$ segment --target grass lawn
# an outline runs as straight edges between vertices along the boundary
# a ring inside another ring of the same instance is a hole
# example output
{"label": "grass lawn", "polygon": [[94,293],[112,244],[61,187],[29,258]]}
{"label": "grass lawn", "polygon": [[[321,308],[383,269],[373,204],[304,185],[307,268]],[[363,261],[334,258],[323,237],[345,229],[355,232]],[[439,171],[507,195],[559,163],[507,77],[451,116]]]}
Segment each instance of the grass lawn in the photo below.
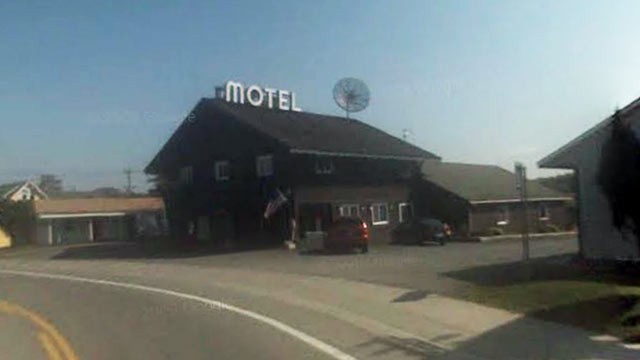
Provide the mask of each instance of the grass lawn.
{"label": "grass lawn", "polygon": [[514,263],[468,269],[448,274],[452,277],[469,282],[470,286],[460,294],[464,299],[495,307],[526,314],[545,320],[568,324],[603,333],[607,333],[632,342],[640,341],[640,272],[636,270],[621,274],[610,268],[592,268],[566,258],[562,261],[558,257],[549,259],[537,259],[526,264]]}

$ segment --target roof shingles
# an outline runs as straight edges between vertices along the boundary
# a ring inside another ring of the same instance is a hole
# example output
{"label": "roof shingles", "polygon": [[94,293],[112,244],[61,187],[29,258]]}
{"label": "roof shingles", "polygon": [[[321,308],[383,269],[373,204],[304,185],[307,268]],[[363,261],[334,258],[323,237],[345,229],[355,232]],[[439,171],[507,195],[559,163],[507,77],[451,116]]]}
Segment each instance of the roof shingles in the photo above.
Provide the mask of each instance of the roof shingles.
{"label": "roof shingles", "polygon": [[164,204],[162,198],[152,197],[144,197],[140,198],[85,198],[63,199],[47,199],[34,202],[35,214],[72,214],[95,213],[105,213],[122,212],[126,213],[144,211],[155,211],[164,209]]}
{"label": "roof shingles", "polygon": [[[519,194],[516,186],[514,174],[502,168],[492,165],[465,164],[459,163],[450,163],[435,161],[424,161],[422,171],[425,179],[449,191],[470,202],[483,201],[494,201],[519,199]],[[527,185],[528,199],[553,198],[562,198],[570,196],[545,187],[533,180],[528,180]]]}
{"label": "roof shingles", "polygon": [[409,158],[438,159],[436,155],[400,139],[372,126],[358,120],[326,115],[305,112],[283,111],[245,105],[231,104],[218,99],[205,99],[213,113],[217,110],[231,113],[234,118],[283,143],[291,149],[357,155],[405,157]]}

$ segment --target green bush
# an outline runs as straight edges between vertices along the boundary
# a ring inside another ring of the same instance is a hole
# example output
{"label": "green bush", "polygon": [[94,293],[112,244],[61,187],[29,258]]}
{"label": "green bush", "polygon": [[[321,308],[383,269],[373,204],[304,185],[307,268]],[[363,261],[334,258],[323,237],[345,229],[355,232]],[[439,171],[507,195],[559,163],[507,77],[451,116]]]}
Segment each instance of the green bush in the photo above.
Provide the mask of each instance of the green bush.
{"label": "green bush", "polygon": [[560,232],[561,230],[557,225],[551,224],[546,224],[542,226],[540,230],[543,233],[549,233]]}
{"label": "green bush", "polygon": [[19,227],[24,225],[33,218],[33,207],[31,202],[23,201],[16,202],[4,201],[0,201],[0,225],[11,234],[15,233]]}
{"label": "green bush", "polygon": [[487,230],[489,236],[496,236],[503,235],[504,233],[504,229],[499,227],[492,227]]}

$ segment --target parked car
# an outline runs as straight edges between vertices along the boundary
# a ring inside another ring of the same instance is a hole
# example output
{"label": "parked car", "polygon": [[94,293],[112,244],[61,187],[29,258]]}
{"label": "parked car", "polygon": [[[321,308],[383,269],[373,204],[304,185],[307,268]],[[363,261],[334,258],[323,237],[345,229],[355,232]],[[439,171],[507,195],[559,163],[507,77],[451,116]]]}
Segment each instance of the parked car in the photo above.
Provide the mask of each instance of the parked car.
{"label": "parked car", "polygon": [[421,245],[427,242],[435,242],[444,245],[446,241],[451,235],[451,228],[445,223],[439,220],[430,218],[415,218],[409,221],[401,223],[392,230],[392,243],[411,245],[409,244]]}
{"label": "parked car", "polygon": [[337,250],[349,250],[358,249],[363,253],[368,253],[369,235],[369,231],[366,222],[356,217],[339,217],[329,225],[324,242],[325,249],[334,251]]}

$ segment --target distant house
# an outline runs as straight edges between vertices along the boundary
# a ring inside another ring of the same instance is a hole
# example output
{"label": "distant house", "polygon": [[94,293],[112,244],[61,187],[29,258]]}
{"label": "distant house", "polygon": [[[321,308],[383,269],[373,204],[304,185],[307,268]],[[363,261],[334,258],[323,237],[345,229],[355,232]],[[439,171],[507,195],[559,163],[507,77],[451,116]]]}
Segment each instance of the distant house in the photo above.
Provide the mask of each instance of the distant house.
{"label": "distant house", "polygon": [[47,194],[33,182],[28,180],[26,181],[16,182],[14,183],[0,184],[0,199],[16,202],[19,201],[40,200],[48,198]]}
{"label": "distant house", "polygon": [[[450,223],[459,234],[488,235],[497,230],[506,233],[520,232],[522,228],[522,208],[513,173],[497,166],[440,162],[441,161],[425,161],[422,165],[423,182],[414,189],[414,204],[416,213],[434,217]],[[531,232],[550,231],[557,227],[560,231],[572,229],[575,224],[574,216],[571,209],[572,196],[545,187],[534,181],[528,181],[528,222]]]}
{"label": "distant house", "polygon": [[36,244],[51,245],[105,241],[129,241],[140,237],[162,235],[165,227],[164,212],[164,204],[161,198],[149,197],[141,198],[86,198],[64,199],[47,199],[34,202],[34,217],[31,229],[31,237]]}
{"label": "distant house", "polygon": [[439,159],[433,154],[358,120],[304,112],[285,111],[228,103],[221,99],[202,99],[195,107],[146,168],[147,173],[157,175],[163,185],[163,193],[167,206],[167,213],[173,234],[178,239],[197,239],[203,242],[217,243],[232,238],[249,238],[254,234],[260,234],[257,240],[279,242],[291,235],[292,219],[296,220],[298,233],[303,237],[307,231],[323,231],[332,220],[339,216],[359,216],[369,224],[373,241],[386,242],[388,230],[400,221],[410,202],[410,181],[424,159]]}
{"label": "distant house", "polygon": [[[574,171],[577,181],[577,202],[579,233],[579,246],[581,255],[586,258],[593,259],[619,259],[640,258],[637,241],[630,231],[620,231],[613,226],[612,215],[608,202],[597,182],[597,177],[603,146],[611,136],[613,116],[610,116],[571,141],[539,161],[539,166],[544,168],[569,169]],[[630,125],[637,138],[640,133],[640,99],[636,99],[618,112],[622,120]]]}

